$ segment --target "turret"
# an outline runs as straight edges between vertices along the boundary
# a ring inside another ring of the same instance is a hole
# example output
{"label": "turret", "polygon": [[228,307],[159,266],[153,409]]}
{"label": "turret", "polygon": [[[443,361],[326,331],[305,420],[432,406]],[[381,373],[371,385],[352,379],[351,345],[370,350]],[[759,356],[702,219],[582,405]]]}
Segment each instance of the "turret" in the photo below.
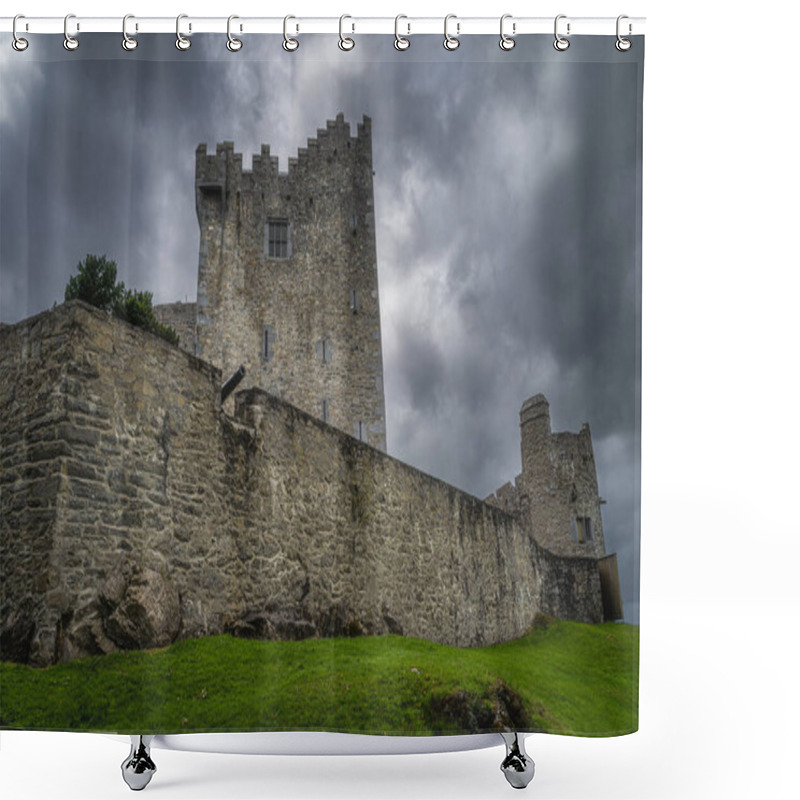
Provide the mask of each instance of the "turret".
{"label": "turret", "polygon": [[528,519],[532,533],[540,544],[561,555],[585,555],[599,558],[606,554],[595,463],[589,426],[584,424],[579,433],[564,432],[552,433],[548,402],[542,393],[525,400],[520,412],[522,464],[522,473],[520,477],[521,511]]}
{"label": "turret", "polygon": [[550,445],[551,428],[549,404],[543,394],[537,394],[523,402],[520,412],[521,458],[523,475],[532,475],[543,467],[542,461],[547,459]]}

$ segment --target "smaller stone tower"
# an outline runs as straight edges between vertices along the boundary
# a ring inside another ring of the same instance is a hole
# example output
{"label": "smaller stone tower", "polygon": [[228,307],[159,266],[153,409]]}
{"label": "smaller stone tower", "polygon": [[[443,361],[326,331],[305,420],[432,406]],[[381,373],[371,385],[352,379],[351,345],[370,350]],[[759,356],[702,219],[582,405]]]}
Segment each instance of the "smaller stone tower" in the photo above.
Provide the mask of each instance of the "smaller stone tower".
{"label": "smaller stone tower", "polygon": [[604,619],[608,621],[624,618],[616,554],[606,554],[601,508],[591,434],[588,424],[584,424],[578,433],[552,433],[548,400],[540,393],[524,401],[520,413],[522,471],[515,480],[500,487],[485,501],[517,517],[537,543],[555,555],[594,559],[597,565]]}
{"label": "smaller stone tower", "polygon": [[219,367],[226,377],[243,364],[248,372],[242,388],[259,387],[380,450],[386,449],[385,411],[374,217],[371,121],[366,115],[353,136],[341,113],[289,161],[288,173],[281,173],[266,144],[253,159],[252,171],[245,170],[232,142],[221,143],[211,155],[201,143],[196,152],[196,210],[200,229],[195,354]]}
{"label": "smaller stone tower", "polygon": [[581,555],[601,558],[606,554],[593,448],[589,426],[585,423],[578,434],[568,432],[552,433],[548,402],[542,393],[525,400],[520,412],[522,469],[519,483],[521,510],[528,518],[537,541],[553,553],[572,556]]}

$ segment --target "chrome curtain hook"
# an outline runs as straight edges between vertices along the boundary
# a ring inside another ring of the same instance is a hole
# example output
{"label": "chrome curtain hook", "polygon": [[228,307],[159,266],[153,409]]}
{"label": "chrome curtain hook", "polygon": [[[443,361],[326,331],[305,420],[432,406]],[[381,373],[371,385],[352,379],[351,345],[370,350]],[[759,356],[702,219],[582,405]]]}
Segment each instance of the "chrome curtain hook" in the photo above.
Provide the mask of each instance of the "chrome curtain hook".
{"label": "chrome curtain hook", "polygon": [[127,20],[136,18],[132,14],[128,14],[123,17],[122,30],[123,37],[122,42],[122,47],[127,51],[134,51],[138,45],[138,40],[127,35]]}
{"label": "chrome curtain hook", "polygon": [[[568,49],[570,45],[569,39],[561,36],[558,29],[560,20],[568,17],[564,14],[560,14],[555,17],[554,26],[554,37],[555,35],[554,45],[555,49],[562,52]],[[570,35],[570,23],[567,23],[567,35]]]}
{"label": "chrome curtain hook", "polygon": [[[79,45],[78,39],[70,35],[68,29],[69,19],[76,18],[76,14],[66,14],[64,22],[64,40],[63,45],[66,50],[73,51],[77,49]],[[75,29],[79,31],[79,23]]]}
{"label": "chrome curtain hook", "polygon": [[[628,19],[628,15],[621,15],[617,18],[616,25],[616,36],[617,40],[615,44],[616,49],[621,52],[626,52],[631,49],[632,45],[631,40],[621,36],[620,30],[621,26],[620,24],[623,19]],[[632,25],[629,23],[629,36],[632,31]]]}
{"label": "chrome curtain hook", "polygon": [[[292,15],[287,15],[284,19],[283,32],[284,40],[282,44],[284,50],[291,52],[295,51],[299,46],[299,40],[288,35],[288,21],[296,18]],[[299,31],[299,26],[295,29]]]}
{"label": "chrome curtain hook", "polygon": [[18,14],[13,18],[12,29],[12,33],[13,37],[12,42],[12,46],[15,51],[20,52],[26,50],[30,43],[26,39],[19,36],[17,32],[17,23],[19,19],[24,19],[25,15]]}
{"label": "chrome curtain hook", "polygon": [[[407,19],[406,15],[402,14],[395,17],[395,38],[394,47],[399,51],[407,50],[410,46],[410,41],[408,38],[400,36],[399,31],[399,21],[402,19]],[[407,35],[410,35],[410,23],[407,23]]]}
{"label": "chrome curtain hook", "polygon": [[242,40],[234,37],[231,32],[231,24],[234,19],[239,19],[238,15],[232,15],[228,17],[227,26],[227,36],[228,40],[226,44],[227,49],[231,52],[238,52],[243,46]]}
{"label": "chrome curtain hook", "polygon": [[[188,18],[188,14],[178,14],[176,21],[176,48],[181,51],[188,50],[191,45],[191,40],[181,34],[180,25],[182,19]],[[191,31],[191,24],[190,29]]]}
{"label": "chrome curtain hook", "polygon": [[448,24],[450,19],[457,19],[456,14],[449,14],[445,17],[444,24],[444,37],[443,46],[449,51],[455,51],[460,45],[460,41],[457,37],[460,32],[460,23],[457,21],[456,28],[456,36],[451,36],[448,31]]}
{"label": "chrome curtain hook", "polygon": [[504,26],[505,20],[512,18],[512,14],[505,14],[501,16],[500,23],[500,40],[499,45],[502,50],[508,51],[514,48],[516,43],[513,36],[516,32],[516,24],[512,23],[512,37],[504,33]]}
{"label": "chrome curtain hook", "polygon": [[[353,19],[349,14],[345,14],[340,17],[339,24],[339,40],[338,45],[341,50],[346,51],[352,50],[355,45],[354,39],[350,37],[345,37],[343,34],[343,24],[345,19]],[[354,31],[355,27],[351,22],[352,31]]]}

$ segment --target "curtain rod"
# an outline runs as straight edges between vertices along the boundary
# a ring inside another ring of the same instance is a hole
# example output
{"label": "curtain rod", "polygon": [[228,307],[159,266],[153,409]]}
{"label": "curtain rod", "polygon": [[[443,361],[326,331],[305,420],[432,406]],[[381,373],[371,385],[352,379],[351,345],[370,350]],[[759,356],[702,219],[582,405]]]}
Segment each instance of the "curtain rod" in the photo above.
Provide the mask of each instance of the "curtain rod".
{"label": "curtain rod", "polygon": [[[445,18],[401,16],[397,22],[394,17],[359,17],[346,15],[344,19],[300,16],[288,18],[288,33],[292,35],[310,33],[349,34],[377,34],[394,35],[396,28],[401,36],[429,34],[444,35]],[[617,31],[617,18],[559,16],[558,26],[562,35],[615,35]],[[447,25],[450,35],[500,34],[500,17],[461,17],[451,15]],[[69,34],[73,36],[85,33],[122,32],[122,17],[84,17],[71,14],[68,21]],[[259,17],[241,16],[231,21],[231,30],[237,34],[284,34],[284,17]],[[504,28],[506,35],[553,34],[555,25],[554,17],[516,17],[505,15]],[[126,24],[127,35],[158,33],[176,33],[176,17],[142,17],[130,16]],[[183,35],[198,33],[228,33],[229,17],[201,17],[181,15],[180,28]],[[64,34],[65,17],[21,17],[17,21],[17,34]],[[645,17],[627,17],[622,20],[621,34],[625,36],[644,34]],[[14,17],[0,17],[0,32],[12,33]]]}

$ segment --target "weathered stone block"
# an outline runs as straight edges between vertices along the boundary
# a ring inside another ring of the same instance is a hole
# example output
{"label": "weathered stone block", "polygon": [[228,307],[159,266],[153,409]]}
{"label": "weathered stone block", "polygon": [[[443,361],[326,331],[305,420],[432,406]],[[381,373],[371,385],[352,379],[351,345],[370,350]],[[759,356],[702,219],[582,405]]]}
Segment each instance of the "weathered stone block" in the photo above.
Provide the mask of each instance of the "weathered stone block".
{"label": "weathered stone block", "polygon": [[109,638],[119,647],[125,649],[144,649],[168,645],[175,639],[180,629],[181,619],[179,594],[170,581],[155,570],[128,563],[110,577],[100,592],[99,600],[105,612],[104,629]]}

